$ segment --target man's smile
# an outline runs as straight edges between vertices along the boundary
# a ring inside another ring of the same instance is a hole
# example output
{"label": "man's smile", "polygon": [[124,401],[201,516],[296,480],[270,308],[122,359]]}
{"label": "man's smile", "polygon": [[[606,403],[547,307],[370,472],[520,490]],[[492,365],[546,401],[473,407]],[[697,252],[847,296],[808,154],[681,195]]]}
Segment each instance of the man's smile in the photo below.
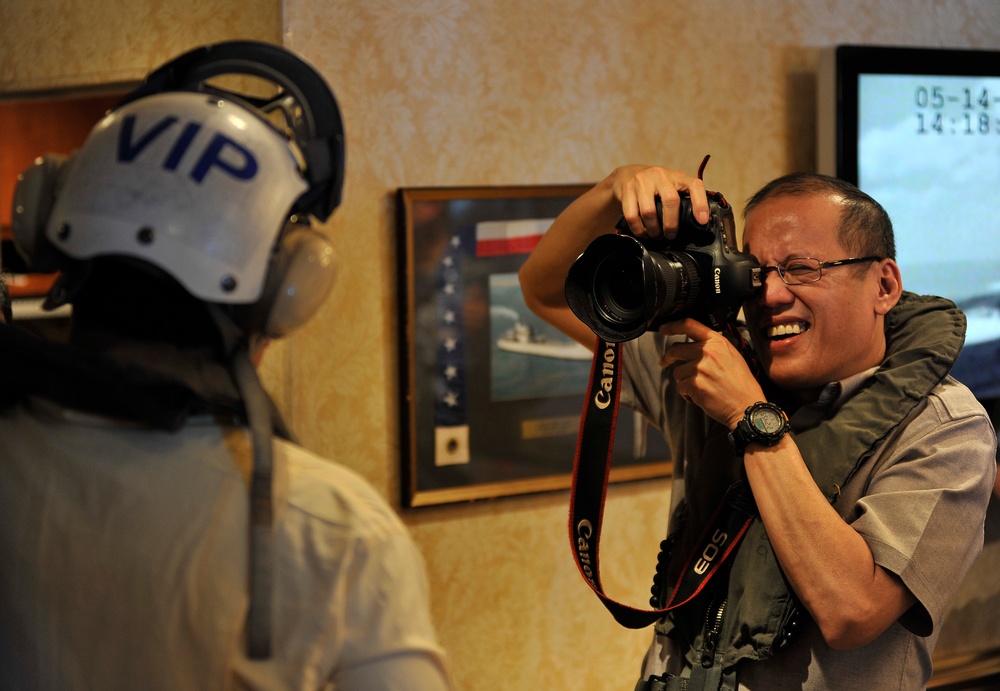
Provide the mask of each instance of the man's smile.
{"label": "man's smile", "polygon": [[773,340],[780,340],[792,336],[801,334],[808,330],[810,326],[809,323],[802,321],[793,322],[773,325],[766,328],[765,331],[767,338]]}

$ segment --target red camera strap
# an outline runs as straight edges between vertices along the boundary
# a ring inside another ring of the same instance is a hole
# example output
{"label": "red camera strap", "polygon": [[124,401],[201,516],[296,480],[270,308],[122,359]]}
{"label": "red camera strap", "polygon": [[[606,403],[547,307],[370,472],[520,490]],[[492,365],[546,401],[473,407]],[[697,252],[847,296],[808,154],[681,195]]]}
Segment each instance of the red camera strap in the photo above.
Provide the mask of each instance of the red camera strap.
{"label": "red camera strap", "polygon": [[732,486],[701,534],[670,592],[670,597],[662,609],[646,610],[634,608],[615,601],[604,593],[599,574],[599,545],[607,488],[611,465],[620,394],[621,344],[598,341],[593,362],[590,385],[581,420],[572,478],[569,519],[569,536],[575,560],[582,575],[619,624],[632,629],[643,628],[655,622],[666,613],[683,605],[699,594],[734,552],[755,518],[752,503],[745,501],[745,487],[739,484]]}

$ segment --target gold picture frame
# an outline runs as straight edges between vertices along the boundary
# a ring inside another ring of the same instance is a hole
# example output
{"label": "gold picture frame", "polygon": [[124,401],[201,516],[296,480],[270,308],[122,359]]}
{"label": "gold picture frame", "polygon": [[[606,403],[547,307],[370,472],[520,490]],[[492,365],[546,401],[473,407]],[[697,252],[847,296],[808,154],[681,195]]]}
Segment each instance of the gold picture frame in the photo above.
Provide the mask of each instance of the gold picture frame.
{"label": "gold picture frame", "polygon": [[[589,351],[558,333],[525,308],[516,273],[551,221],[590,185],[505,187],[407,188],[398,189],[401,422],[403,505],[412,508],[569,488],[584,397],[593,359]],[[634,413],[620,411],[610,482],[666,477],[672,470],[663,438]]]}

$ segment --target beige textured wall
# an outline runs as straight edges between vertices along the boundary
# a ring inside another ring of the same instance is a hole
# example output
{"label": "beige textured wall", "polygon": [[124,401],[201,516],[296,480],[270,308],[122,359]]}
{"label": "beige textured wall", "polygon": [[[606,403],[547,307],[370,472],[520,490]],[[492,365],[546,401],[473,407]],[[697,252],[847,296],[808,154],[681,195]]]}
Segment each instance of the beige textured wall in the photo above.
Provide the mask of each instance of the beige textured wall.
{"label": "beige textured wall", "polygon": [[0,94],[56,88],[88,86],[135,81],[166,59],[198,45],[226,39],[249,38],[279,43],[281,39],[281,6],[277,0],[4,0],[0,1]]}
{"label": "beige textured wall", "polygon": [[[1000,48],[1000,4],[993,0],[786,0],[676,2],[669,0],[381,0],[99,0],[0,0],[0,91],[134,80],[162,60],[193,45],[237,36],[283,41],[316,64],[332,83],[345,116],[348,147],[347,200],[327,228],[342,252],[342,280],[318,318],[293,338],[269,351],[264,375],[306,445],[355,468],[397,503],[399,475],[396,291],[393,192],[400,186],[494,185],[593,182],[623,162],[660,162],[693,169],[706,152],[714,155],[706,180],[737,204],[773,175],[814,165],[814,71],[818,47],[847,42]],[[631,689],[649,633],[624,631],[607,614],[576,574],[565,535],[567,493],[557,493],[403,512],[428,561],[435,619],[460,689]],[[665,521],[668,485],[659,481],[613,486],[609,496],[603,561],[606,589],[616,598],[643,607]]]}

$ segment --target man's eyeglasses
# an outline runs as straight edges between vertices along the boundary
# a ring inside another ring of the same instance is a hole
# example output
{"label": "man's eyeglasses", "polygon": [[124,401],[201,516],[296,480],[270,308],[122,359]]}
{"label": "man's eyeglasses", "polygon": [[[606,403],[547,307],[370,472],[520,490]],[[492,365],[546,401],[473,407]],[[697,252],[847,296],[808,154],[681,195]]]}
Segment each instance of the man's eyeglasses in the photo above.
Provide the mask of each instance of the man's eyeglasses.
{"label": "man's eyeglasses", "polygon": [[765,266],[761,268],[760,278],[762,285],[766,280],[767,274],[772,271],[776,271],[783,282],[788,285],[798,285],[807,284],[819,281],[823,277],[823,268],[831,268],[839,266],[866,262],[881,261],[882,257],[874,256],[866,256],[840,260],[824,262],[814,258],[798,258],[790,259],[773,266]]}

